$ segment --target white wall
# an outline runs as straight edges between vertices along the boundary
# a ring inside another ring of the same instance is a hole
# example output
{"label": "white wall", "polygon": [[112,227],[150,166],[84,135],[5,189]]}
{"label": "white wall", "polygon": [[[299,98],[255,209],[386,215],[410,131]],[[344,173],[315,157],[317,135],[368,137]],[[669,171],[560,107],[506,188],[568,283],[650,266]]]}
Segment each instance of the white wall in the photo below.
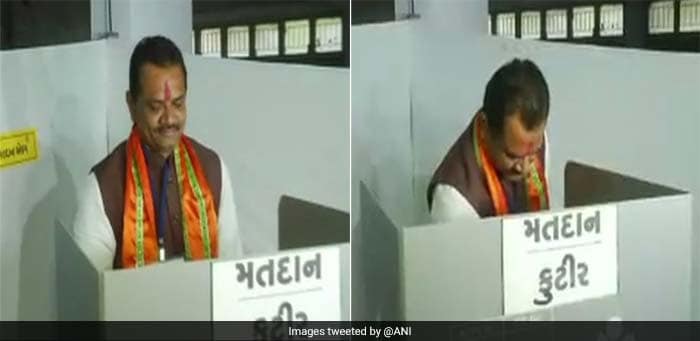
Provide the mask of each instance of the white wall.
{"label": "white wall", "polygon": [[105,43],[101,41],[42,48],[0,52],[0,133],[26,128],[37,128],[38,134],[40,160],[0,170],[0,261],[0,320],[31,319],[48,320],[56,318],[55,260],[54,233],[57,220],[68,226],[72,224],[72,215],[76,205],[77,187],[87,174],[89,168],[106,154],[106,120],[104,113],[106,102],[105,90],[107,85]]}
{"label": "white wall", "polygon": [[398,20],[400,20],[406,18],[411,14],[412,0],[394,0],[394,11],[395,15],[394,17]]}
{"label": "white wall", "polygon": [[105,33],[109,30],[108,8],[108,4],[107,0],[90,0],[90,7],[91,29],[91,39],[95,40],[103,37]]}
{"label": "white wall", "polygon": [[[163,35],[174,41],[183,52],[192,52],[192,31],[193,27],[192,16],[192,0],[112,0],[111,4],[112,22],[112,31],[119,33],[119,39],[134,43],[138,42],[142,37],[153,35]],[[94,24],[92,29],[99,29],[102,20],[95,9],[102,7],[101,0],[92,0],[91,5],[93,9],[92,16]]]}
{"label": "white wall", "polygon": [[[223,159],[231,173],[239,221],[247,254],[277,251],[277,205],[282,194],[287,194],[349,212],[348,186],[350,182],[349,169],[349,71],[344,69],[262,63],[235,60],[217,59],[186,55],[188,71],[188,119],[186,133],[216,151]],[[128,136],[131,124],[124,97],[128,84],[128,58],[130,51],[115,43],[110,50],[110,69],[114,71],[111,81],[108,110],[109,124],[109,144],[111,150]]]}
{"label": "white wall", "polygon": [[428,38],[417,40],[422,44],[428,43],[432,41],[448,41],[450,37],[462,37],[466,35],[475,36],[488,34],[488,0],[414,0],[416,13],[420,18],[420,26],[414,34],[416,38]]}
{"label": "white wall", "polygon": [[[380,24],[352,26],[352,96],[353,212],[359,212],[359,182],[363,181],[378,199],[384,204],[384,208],[399,225],[409,225],[425,219],[422,209],[426,195],[413,186],[414,157],[418,156],[412,149],[421,147],[414,142],[412,127],[419,123],[407,113],[421,109],[423,103],[411,99],[413,94],[429,88],[438,92],[442,90],[441,81],[428,83],[417,83],[412,80],[429,72],[413,66],[421,59],[415,55],[437,48],[457,49],[463,46],[451,46],[466,35],[473,37],[487,33],[487,1],[426,0],[415,0],[415,11],[421,18]],[[440,93],[435,100],[442,100],[455,97]],[[360,214],[352,214],[354,227]],[[424,56],[429,64],[433,54]]]}
{"label": "white wall", "polygon": [[356,225],[359,214],[359,181],[365,182],[375,195],[385,203],[385,209],[393,216],[407,223],[412,221],[412,205],[404,199],[412,195],[412,169],[405,167],[412,164],[410,115],[410,69],[410,38],[412,27],[412,21],[352,27],[353,44],[351,58],[353,74],[352,85],[352,170],[353,177],[352,188],[352,226]]}

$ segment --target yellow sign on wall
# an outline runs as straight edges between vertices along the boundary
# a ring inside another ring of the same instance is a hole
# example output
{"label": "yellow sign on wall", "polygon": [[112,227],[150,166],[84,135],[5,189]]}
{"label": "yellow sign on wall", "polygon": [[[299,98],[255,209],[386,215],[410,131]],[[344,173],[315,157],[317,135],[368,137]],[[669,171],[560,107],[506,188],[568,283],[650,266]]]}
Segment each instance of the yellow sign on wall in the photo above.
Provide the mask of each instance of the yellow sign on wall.
{"label": "yellow sign on wall", "polygon": [[0,134],[0,168],[16,165],[39,159],[39,151],[37,131],[36,129],[27,129]]}

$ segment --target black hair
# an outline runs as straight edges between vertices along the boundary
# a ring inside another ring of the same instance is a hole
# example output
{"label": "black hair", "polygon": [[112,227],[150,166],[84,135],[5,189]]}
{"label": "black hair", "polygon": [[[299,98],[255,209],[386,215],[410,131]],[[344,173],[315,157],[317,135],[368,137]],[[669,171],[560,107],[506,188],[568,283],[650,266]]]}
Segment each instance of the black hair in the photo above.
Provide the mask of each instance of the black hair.
{"label": "black hair", "polygon": [[187,88],[187,70],[180,50],[174,42],[167,38],[162,36],[148,36],[139,41],[131,55],[129,70],[129,90],[132,98],[137,99],[141,92],[140,74],[141,69],[147,62],[162,67],[177,65],[181,66],[184,76],[185,88]]}
{"label": "black hair", "polygon": [[530,130],[538,126],[548,118],[549,110],[549,90],[545,79],[538,67],[530,60],[515,59],[497,69],[487,84],[483,102],[482,110],[485,114],[489,128],[497,136],[502,136],[505,118],[518,112],[520,113],[520,118],[526,129]]}

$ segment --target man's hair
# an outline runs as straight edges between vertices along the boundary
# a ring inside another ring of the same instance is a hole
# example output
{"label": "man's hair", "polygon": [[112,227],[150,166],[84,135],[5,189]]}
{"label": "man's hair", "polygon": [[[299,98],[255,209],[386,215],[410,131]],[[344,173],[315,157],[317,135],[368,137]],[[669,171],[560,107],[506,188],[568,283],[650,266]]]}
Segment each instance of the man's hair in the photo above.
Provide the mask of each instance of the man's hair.
{"label": "man's hair", "polygon": [[538,67],[530,60],[515,59],[502,66],[496,71],[487,84],[482,109],[486,116],[489,129],[497,136],[502,136],[505,118],[520,111],[520,118],[526,129],[530,130],[538,126],[548,118],[549,108],[549,93],[547,83]]}
{"label": "man's hair", "polygon": [[141,89],[140,76],[141,69],[146,63],[150,63],[160,67],[179,65],[183,71],[185,86],[187,89],[187,70],[181,52],[174,42],[167,38],[162,36],[150,36],[142,39],[136,46],[131,56],[129,70],[129,89],[131,96],[135,99],[139,97]]}

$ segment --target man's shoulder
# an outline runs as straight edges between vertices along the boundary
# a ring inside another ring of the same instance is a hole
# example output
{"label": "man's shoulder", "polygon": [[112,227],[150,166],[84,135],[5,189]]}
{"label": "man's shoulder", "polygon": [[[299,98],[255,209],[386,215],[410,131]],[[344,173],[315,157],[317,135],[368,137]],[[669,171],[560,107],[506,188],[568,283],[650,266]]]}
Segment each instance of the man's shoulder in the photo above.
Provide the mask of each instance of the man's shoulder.
{"label": "man's shoulder", "polygon": [[206,162],[207,163],[215,161],[216,162],[220,162],[218,154],[212,149],[202,143],[201,143],[191,136],[187,136],[191,143],[193,148],[198,156],[202,162]]}
{"label": "man's shoulder", "polygon": [[91,173],[100,174],[104,173],[108,169],[112,169],[116,166],[121,167],[125,164],[126,160],[126,139],[118,145],[106,156],[100,161],[93,166],[90,171]]}
{"label": "man's shoulder", "polygon": [[479,218],[479,215],[471,201],[467,198],[454,187],[448,184],[440,183],[435,186],[434,193],[433,204],[431,208],[430,213],[434,222],[445,222],[467,216],[475,218]]}

